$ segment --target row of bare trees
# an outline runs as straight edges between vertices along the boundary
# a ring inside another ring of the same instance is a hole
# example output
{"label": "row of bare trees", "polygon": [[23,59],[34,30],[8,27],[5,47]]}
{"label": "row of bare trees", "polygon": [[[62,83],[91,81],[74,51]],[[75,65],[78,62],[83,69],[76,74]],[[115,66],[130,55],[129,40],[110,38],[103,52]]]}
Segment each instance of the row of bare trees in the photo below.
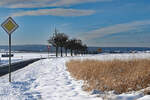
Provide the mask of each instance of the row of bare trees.
{"label": "row of bare trees", "polygon": [[69,39],[69,38],[66,34],[58,32],[57,31],[56,29],[55,32],[50,38],[49,37],[48,43],[55,47],[56,49],[56,57],[58,57],[58,51],[60,47],[61,55],[62,58],[63,54],[63,48],[65,51],[66,57],[69,49],[70,52],[72,57],[74,53],[74,55],[81,54],[85,54],[87,51],[87,47],[84,43],[84,46],[82,42],[80,39],[74,39],[76,38],[72,39]]}

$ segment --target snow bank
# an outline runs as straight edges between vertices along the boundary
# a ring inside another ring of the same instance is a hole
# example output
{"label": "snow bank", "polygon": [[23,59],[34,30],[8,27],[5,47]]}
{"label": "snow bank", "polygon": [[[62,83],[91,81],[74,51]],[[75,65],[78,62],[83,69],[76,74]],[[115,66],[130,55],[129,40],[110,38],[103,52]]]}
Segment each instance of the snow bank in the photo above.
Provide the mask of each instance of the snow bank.
{"label": "snow bank", "polygon": [[[15,56],[11,58],[12,60],[12,62],[16,62],[29,59],[38,58],[47,58],[48,56],[48,54],[46,53],[13,53],[14,55]],[[0,53],[0,66],[2,64],[8,64],[9,58],[7,57],[1,57],[1,55],[4,53]],[[52,55],[54,54],[49,54]]]}

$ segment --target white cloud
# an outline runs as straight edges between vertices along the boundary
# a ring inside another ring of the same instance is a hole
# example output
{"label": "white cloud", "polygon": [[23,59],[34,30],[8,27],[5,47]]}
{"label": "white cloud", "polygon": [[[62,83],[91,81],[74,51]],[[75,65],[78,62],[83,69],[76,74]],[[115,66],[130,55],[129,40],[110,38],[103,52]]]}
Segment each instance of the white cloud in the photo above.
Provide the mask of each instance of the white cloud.
{"label": "white cloud", "polygon": [[56,8],[54,9],[44,9],[36,10],[24,11],[18,12],[11,14],[12,17],[23,16],[36,16],[45,15],[60,16],[85,16],[90,15],[95,13],[95,11],[93,10],[82,10],[68,9],[60,8]]}
{"label": "white cloud", "polygon": [[113,0],[1,0],[0,2],[0,6],[10,8],[34,8],[38,7],[36,8],[43,7],[55,7],[66,6],[78,4],[92,2],[90,3],[95,2],[109,2]]}
{"label": "white cloud", "polygon": [[150,25],[150,20],[144,20],[142,21],[136,21],[127,23],[119,24],[118,24],[111,26],[100,28],[86,33],[86,35],[82,36],[83,40],[88,41],[96,38],[103,37],[103,36],[117,33],[126,32],[134,30],[138,30],[144,26],[149,25]]}
{"label": "white cloud", "polygon": [[111,0],[60,0],[56,2],[51,4],[50,6],[62,6],[69,5],[78,4],[92,2],[104,2],[113,1]]}

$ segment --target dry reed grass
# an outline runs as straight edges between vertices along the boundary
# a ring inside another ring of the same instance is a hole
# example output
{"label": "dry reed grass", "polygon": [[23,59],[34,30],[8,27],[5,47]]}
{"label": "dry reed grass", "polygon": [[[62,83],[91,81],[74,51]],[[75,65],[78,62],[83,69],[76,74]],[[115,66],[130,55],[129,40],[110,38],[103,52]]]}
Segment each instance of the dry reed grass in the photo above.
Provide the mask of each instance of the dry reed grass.
{"label": "dry reed grass", "polygon": [[147,87],[150,86],[150,59],[136,59],[132,60],[124,60],[126,61],[120,60],[105,61],[91,60],[86,60],[82,61],[78,60],[71,60],[71,61],[66,63],[68,69],[72,76],[80,80],[84,80],[85,84],[84,83],[84,88],[86,91],[90,91],[94,89],[104,91],[109,91],[113,90],[117,93],[122,93],[126,92],[139,90]]}

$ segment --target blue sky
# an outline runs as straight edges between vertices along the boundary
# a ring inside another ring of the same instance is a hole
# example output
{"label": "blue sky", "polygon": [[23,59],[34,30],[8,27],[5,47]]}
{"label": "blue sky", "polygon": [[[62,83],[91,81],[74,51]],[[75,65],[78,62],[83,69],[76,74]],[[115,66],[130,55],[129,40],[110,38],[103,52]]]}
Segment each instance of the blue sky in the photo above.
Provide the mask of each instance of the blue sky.
{"label": "blue sky", "polygon": [[[0,23],[1,23],[10,16],[19,24],[19,28],[12,34],[12,44],[16,45],[27,44],[47,44],[47,39],[53,34],[55,27],[61,32],[65,33],[72,38],[78,38],[80,39],[89,46],[118,47],[150,47],[150,0],[0,0]],[[0,28],[0,45],[4,45],[8,44],[8,36],[2,28]]]}

